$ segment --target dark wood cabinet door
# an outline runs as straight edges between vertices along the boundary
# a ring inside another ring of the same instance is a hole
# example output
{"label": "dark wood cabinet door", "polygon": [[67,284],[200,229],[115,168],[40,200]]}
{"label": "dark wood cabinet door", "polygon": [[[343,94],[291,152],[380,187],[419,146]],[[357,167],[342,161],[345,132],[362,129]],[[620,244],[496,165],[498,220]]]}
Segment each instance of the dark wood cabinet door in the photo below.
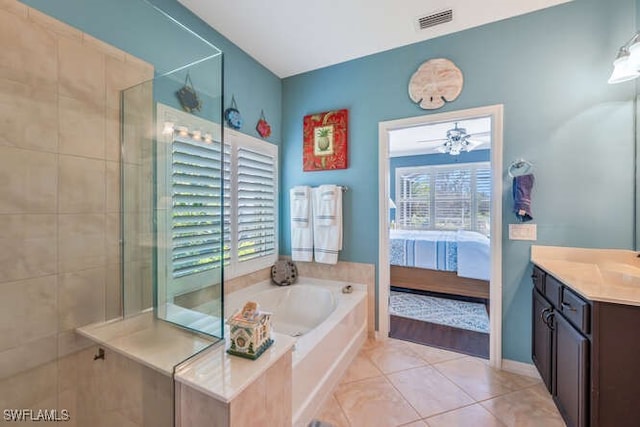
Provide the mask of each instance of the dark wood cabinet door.
{"label": "dark wood cabinet door", "polygon": [[584,427],[588,425],[587,417],[588,385],[589,341],[581,334],[560,314],[556,313],[553,320],[555,353],[553,370],[554,380],[554,399],[566,422],[568,427]]}
{"label": "dark wood cabinet door", "polygon": [[532,322],[533,326],[532,341],[532,359],[540,374],[548,390],[552,393],[552,364],[551,360],[552,354],[552,331],[545,322],[545,317],[549,316],[552,307],[535,287],[533,290],[533,301]]}

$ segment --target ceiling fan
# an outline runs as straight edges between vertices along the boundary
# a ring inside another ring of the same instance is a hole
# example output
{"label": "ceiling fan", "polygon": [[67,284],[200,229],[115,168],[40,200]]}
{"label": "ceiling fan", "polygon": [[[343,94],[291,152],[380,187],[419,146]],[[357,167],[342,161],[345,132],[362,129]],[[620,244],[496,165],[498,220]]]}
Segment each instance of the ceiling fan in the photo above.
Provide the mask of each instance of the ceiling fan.
{"label": "ceiling fan", "polygon": [[440,143],[433,150],[443,153],[447,153],[453,156],[457,156],[463,151],[469,152],[485,142],[472,137],[477,137],[489,135],[491,132],[482,132],[474,134],[468,134],[465,128],[458,127],[458,123],[455,121],[454,128],[447,130],[445,138],[415,141],[418,143]]}

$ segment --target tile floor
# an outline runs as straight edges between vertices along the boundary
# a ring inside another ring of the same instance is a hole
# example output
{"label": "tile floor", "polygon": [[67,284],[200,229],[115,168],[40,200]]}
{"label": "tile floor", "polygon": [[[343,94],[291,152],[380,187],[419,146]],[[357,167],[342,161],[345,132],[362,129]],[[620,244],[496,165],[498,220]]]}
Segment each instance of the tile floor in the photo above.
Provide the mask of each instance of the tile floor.
{"label": "tile floor", "polygon": [[536,379],[490,368],[485,360],[434,348],[397,340],[390,339],[384,342],[371,340],[367,341],[348,369],[340,383],[316,416],[320,420],[330,423],[336,427],[469,427],[530,427],[561,427],[565,425],[542,382]]}

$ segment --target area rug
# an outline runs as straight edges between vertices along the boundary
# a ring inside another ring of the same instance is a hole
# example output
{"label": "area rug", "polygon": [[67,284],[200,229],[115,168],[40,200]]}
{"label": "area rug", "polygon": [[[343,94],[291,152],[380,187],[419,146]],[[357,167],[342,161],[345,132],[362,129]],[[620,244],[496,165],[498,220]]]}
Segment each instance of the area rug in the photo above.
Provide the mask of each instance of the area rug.
{"label": "area rug", "polygon": [[389,310],[391,315],[404,317],[484,333],[489,333],[489,318],[484,304],[428,296],[395,291],[391,291]]}

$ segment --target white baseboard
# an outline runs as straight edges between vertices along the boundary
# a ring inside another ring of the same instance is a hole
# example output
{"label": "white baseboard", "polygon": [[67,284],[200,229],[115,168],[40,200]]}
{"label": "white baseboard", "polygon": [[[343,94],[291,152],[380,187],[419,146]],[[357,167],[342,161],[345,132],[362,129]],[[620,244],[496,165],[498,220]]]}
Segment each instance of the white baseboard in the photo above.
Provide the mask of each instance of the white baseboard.
{"label": "white baseboard", "polygon": [[514,360],[502,359],[502,370],[513,373],[534,378],[541,380],[541,378],[535,366],[532,364],[515,361]]}

